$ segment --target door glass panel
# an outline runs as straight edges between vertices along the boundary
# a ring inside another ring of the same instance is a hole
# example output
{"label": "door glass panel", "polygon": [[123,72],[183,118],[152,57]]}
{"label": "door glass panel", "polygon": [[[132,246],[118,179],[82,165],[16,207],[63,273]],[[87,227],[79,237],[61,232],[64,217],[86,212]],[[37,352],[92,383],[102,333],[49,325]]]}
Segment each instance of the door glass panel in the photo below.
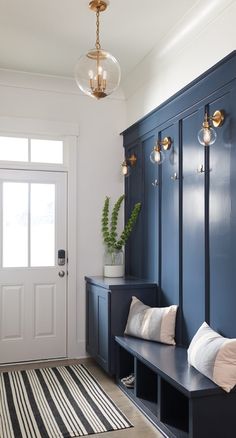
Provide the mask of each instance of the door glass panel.
{"label": "door glass panel", "polygon": [[0,160],[11,161],[19,161],[21,162],[28,161],[28,140],[27,138],[23,138],[9,137],[0,136]]}
{"label": "door glass panel", "polygon": [[55,184],[42,184],[36,183],[31,185],[31,193],[30,197],[31,201],[31,242],[30,244],[31,248],[30,264],[32,267],[41,266],[55,266]]}
{"label": "door glass panel", "polygon": [[4,182],[3,185],[3,267],[24,267],[28,266],[28,183],[14,182]]}
{"label": "door glass panel", "polygon": [[47,163],[51,163],[62,164],[63,162],[63,142],[61,141],[52,140],[36,139],[31,139],[31,161],[34,162]]}

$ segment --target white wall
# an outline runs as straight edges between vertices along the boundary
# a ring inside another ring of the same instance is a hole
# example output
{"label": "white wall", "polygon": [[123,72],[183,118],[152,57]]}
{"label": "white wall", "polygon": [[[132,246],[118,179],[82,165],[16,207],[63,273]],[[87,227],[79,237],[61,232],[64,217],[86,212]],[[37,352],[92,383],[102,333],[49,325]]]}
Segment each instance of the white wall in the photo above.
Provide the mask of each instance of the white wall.
{"label": "white wall", "polygon": [[[171,30],[166,38],[160,41],[151,53],[147,55],[137,68],[131,73],[123,87],[127,100],[127,127],[148,113],[189,83],[232,51],[236,49],[236,31],[235,27],[236,13],[236,0],[200,0],[194,8]],[[166,20],[168,25],[168,16]]]}
{"label": "white wall", "polygon": [[[73,81],[64,79],[45,77],[0,70],[0,117],[40,119],[65,123],[77,123],[79,128],[77,174],[77,197],[78,201],[77,222],[77,308],[73,310],[76,314],[77,327],[73,327],[70,341],[70,353],[71,357],[85,356],[85,294],[84,275],[102,275],[103,248],[100,230],[101,212],[105,195],[109,195],[113,200],[123,193],[123,180],[120,174],[120,166],[123,156],[122,137],[118,134],[125,128],[125,103],[123,97],[118,95],[113,99],[109,98],[99,102],[80,94]],[[75,319],[72,314],[71,320]]]}

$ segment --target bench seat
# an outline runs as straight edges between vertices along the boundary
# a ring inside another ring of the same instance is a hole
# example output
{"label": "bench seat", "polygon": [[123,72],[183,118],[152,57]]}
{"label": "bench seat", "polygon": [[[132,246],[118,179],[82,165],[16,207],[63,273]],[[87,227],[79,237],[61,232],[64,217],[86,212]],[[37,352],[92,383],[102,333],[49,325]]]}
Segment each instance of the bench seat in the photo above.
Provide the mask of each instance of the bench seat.
{"label": "bench seat", "polygon": [[[171,346],[127,336],[115,338],[117,349],[117,362],[116,379],[119,386],[126,394],[142,411],[166,437],[175,438],[233,438],[236,434],[236,389],[228,394],[209,379],[187,363],[187,349],[180,346]],[[134,372],[135,378],[134,388],[126,388],[121,379]]]}
{"label": "bench seat", "polygon": [[179,346],[171,346],[151,341],[125,336],[126,337],[116,337],[116,342],[133,353],[136,357],[147,363],[153,370],[158,372],[158,374],[182,392],[188,397],[194,397],[205,396],[211,394],[216,394],[221,393],[224,391],[216,385],[210,380],[188,364],[187,357],[187,349]]}

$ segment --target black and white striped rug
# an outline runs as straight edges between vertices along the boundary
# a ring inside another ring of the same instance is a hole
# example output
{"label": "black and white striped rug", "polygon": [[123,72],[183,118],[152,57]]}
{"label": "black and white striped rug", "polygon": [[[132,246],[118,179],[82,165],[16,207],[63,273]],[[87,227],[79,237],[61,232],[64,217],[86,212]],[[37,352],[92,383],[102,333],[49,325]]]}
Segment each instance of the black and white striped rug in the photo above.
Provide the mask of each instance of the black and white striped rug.
{"label": "black and white striped rug", "polygon": [[13,372],[5,372],[0,374],[0,438],[68,438],[115,430],[128,428],[132,425],[117,407],[86,368],[81,365],[65,366]]}

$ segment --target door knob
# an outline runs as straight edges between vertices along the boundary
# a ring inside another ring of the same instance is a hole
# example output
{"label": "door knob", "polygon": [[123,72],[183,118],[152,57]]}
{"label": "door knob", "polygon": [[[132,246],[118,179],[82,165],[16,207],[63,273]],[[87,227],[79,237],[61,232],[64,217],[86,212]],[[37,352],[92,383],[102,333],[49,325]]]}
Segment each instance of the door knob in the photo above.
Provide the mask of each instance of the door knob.
{"label": "door knob", "polygon": [[58,276],[59,274],[59,278],[60,276],[61,278],[65,276],[65,271],[61,270],[60,272],[59,270]]}

